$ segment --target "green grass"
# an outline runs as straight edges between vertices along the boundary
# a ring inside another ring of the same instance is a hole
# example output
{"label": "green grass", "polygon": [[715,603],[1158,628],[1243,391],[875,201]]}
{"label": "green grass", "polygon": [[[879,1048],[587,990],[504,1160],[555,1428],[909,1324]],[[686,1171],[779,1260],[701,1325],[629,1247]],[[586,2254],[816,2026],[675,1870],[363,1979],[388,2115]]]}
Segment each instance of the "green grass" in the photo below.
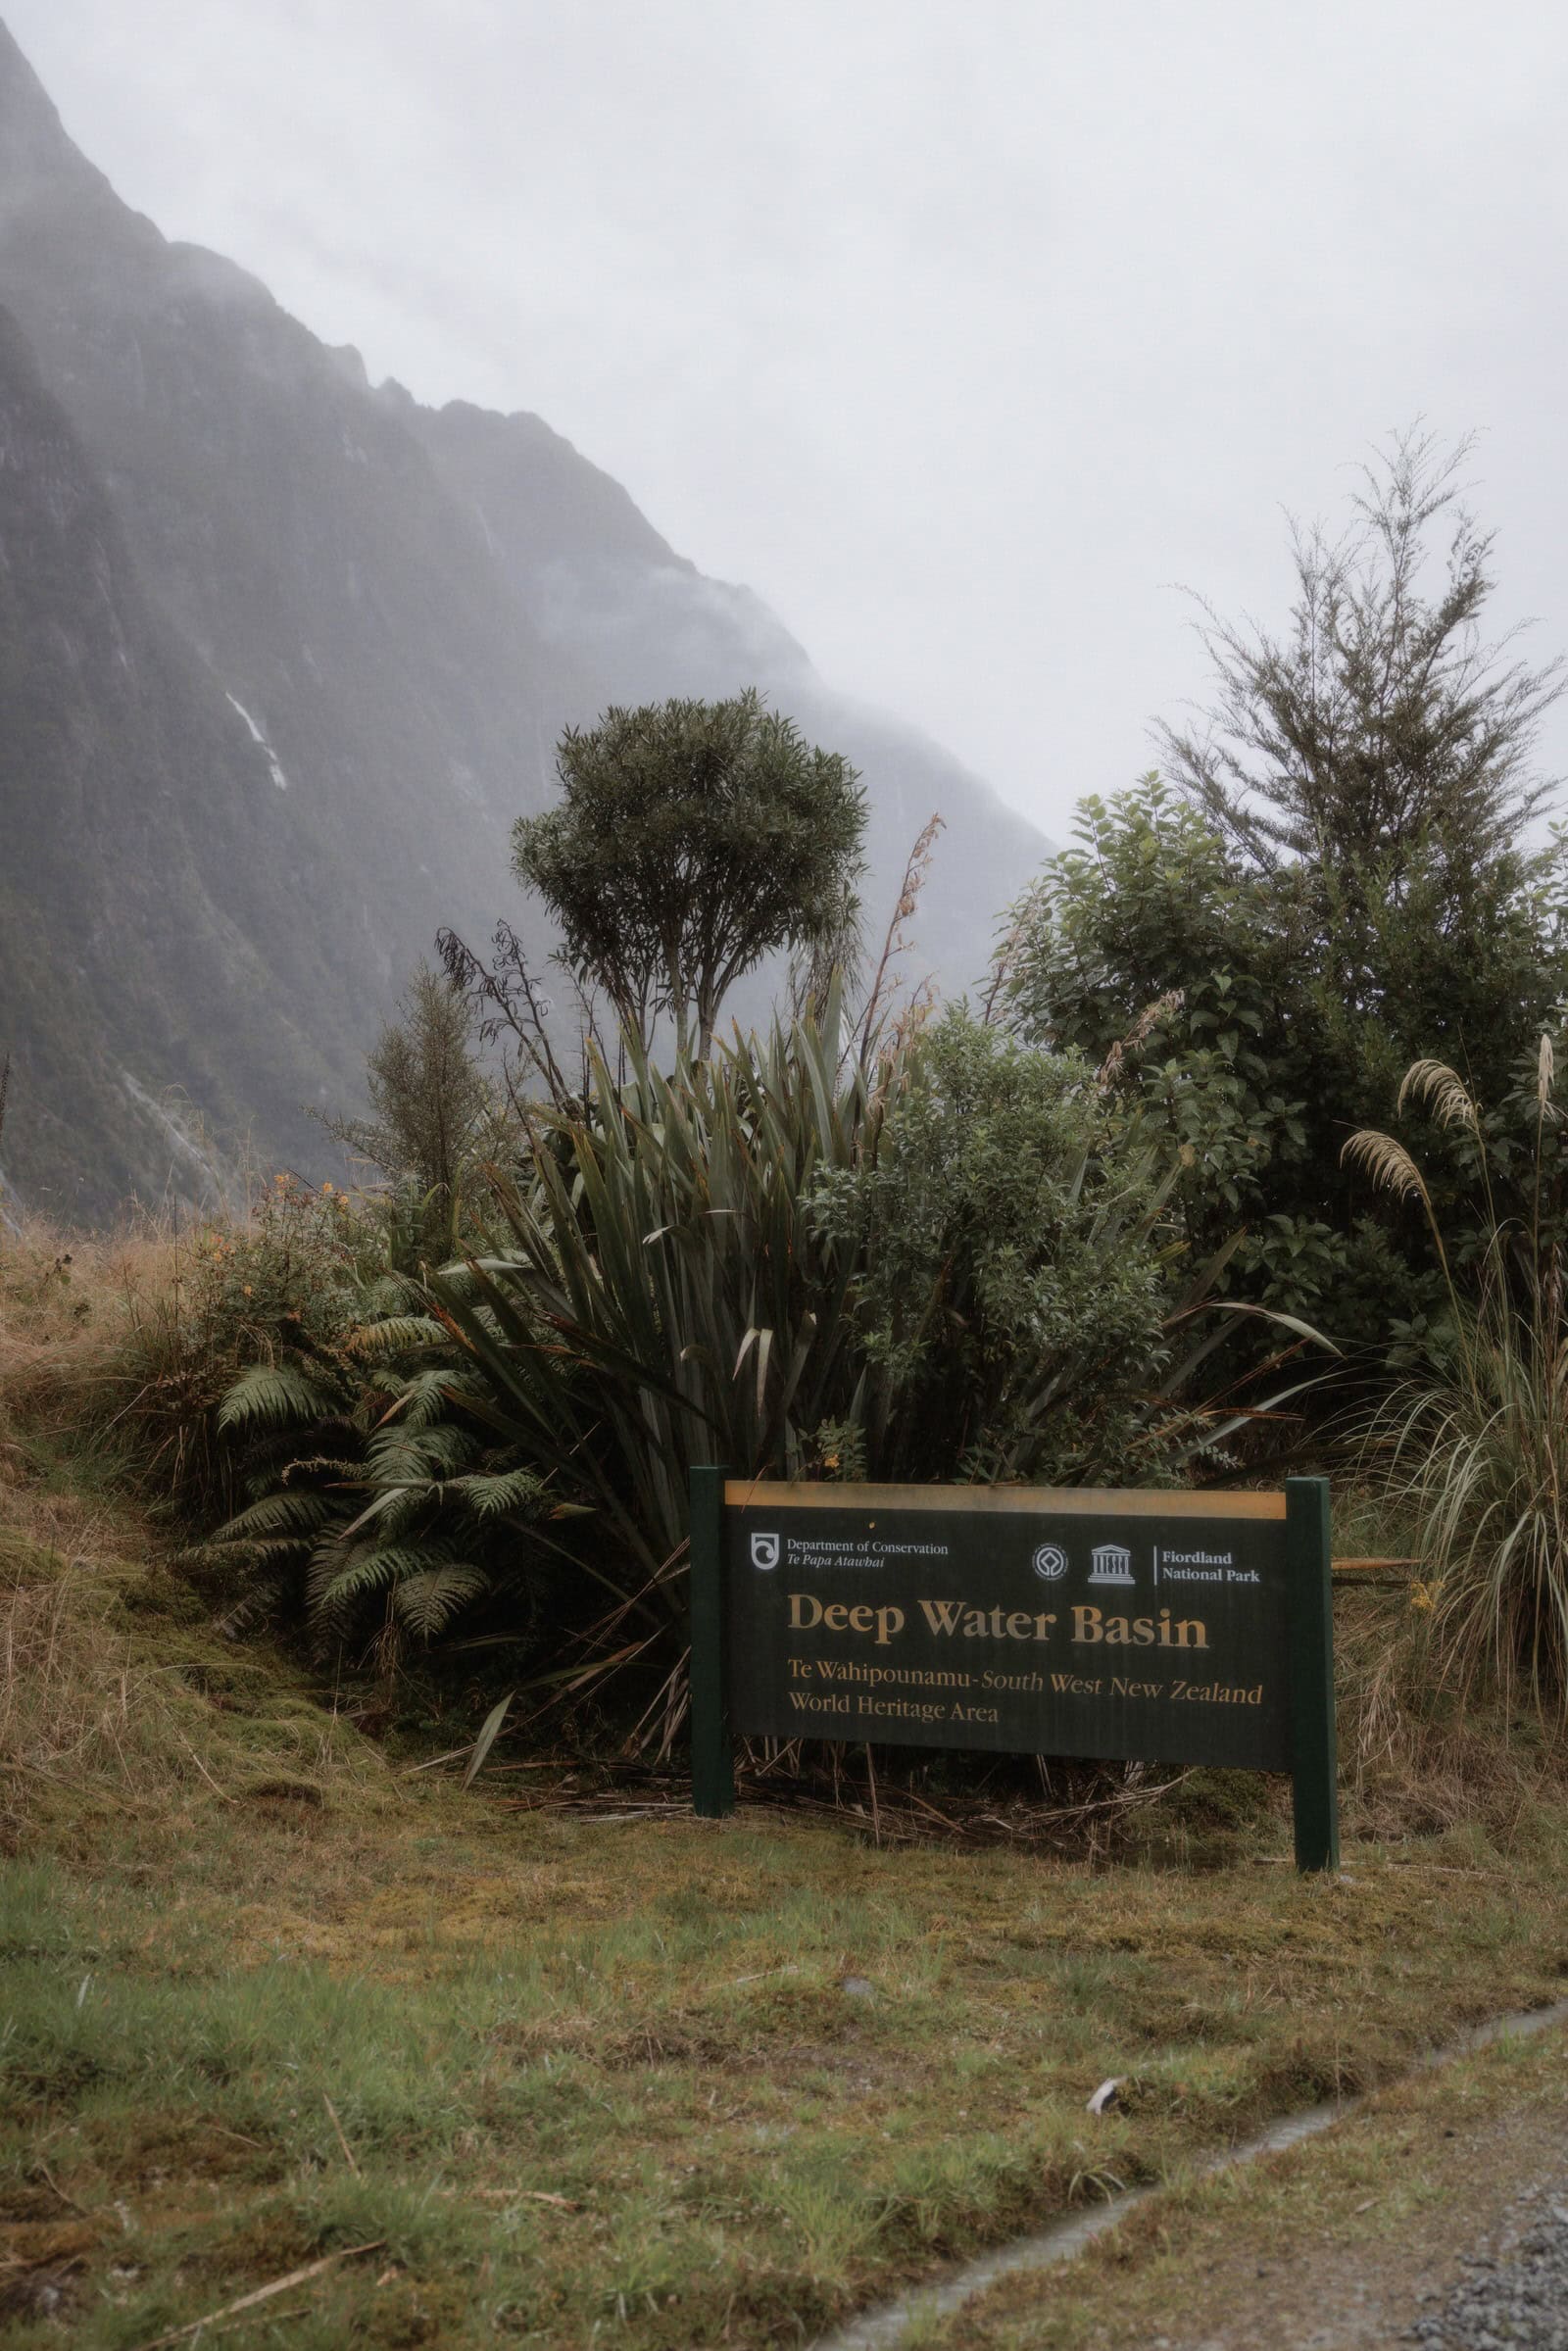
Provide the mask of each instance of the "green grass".
{"label": "green grass", "polygon": [[[1525,1869],[1443,1868],[1358,1855],[1359,1885],[1307,1886],[1280,1869],[1187,1878],[1140,1868],[1107,1874],[1004,1855],[877,1854],[836,1829],[563,1824],[419,1795],[395,1827],[254,1820],[150,1884],[145,1855],[73,1882],[54,1867],[16,1861],[0,1880],[6,1977],[0,2181],[20,2259],[80,2258],[73,2340],[137,2344],[327,2250],[379,2239],[374,2271],[327,2274],[289,2341],[492,2342],[498,2332],[563,2345],[604,2334],[637,2346],[769,2340],[1116,2181],[1151,2180],[1282,2106],[1374,2079],[1466,2012],[1546,1997],[1568,1966],[1568,1930],[1553,1890]],[[1137,2081],[1132,2113],[1090,2126],[1083,2099],[1106,2072]],[[849,1972],[870,1979],[869,1997],[845,1993]],[[410,1830],[444,1826],[437,1851]]]}
{"label": "green grass", "polygon": [[[1568,1976],[1564,1791],[1542,1753],[1474,1746],[1469,1813],[1413,1835],[1396,1797],[1411,1776],[1409,1734],[1392,1714],[1396,1761],[1362,1760],[1344,1882],[1297,1881],[1278,1789],[1203,1774],[1109,1864],[1004,1846],[875,1846],[852,1819],[583,1819],[399,1771],[273,1657],[218,1640],[133,1524],[36,1491],[0,1496],[0,1647],[10,1661],[0,1756],[9,1858],[0,1867],[0,2290],[19,2343],[138,2347],[328,2253],[374,2244],[230,2322],[224,2343],[688,2346],[797,2343],[840,2314],[1119,2181],[1153,2180],[1303,2098],[1379,2080],[1468,2016],[1554,1997]],[[1091,2122],[1084,2100],[1108,2073],[1137,2084],[1128,2113]],[[53,2278],[65,2318],[27,2315]]]}
{"label": "green grass", "polygon": [[1450,2284],[1452,2261],[1483,2243],[1515,2195],[1558,2175],[1568,2110],[1568,2033],[1559,2028],[1537,2038],[1509,2036],[1464,2059],[1403,2079],[1324,2135],[1232,2171],[1177,2178],[1064,2266],[1013,2273],[944,2317],[927,2310],[912,2313],[906,2351],[1147,2351],[1150,2343],[1208,2341],[1220,2325],[1226,2343],[1284,2341],[1398,2341],[1423,2308],[1418,2295]]}

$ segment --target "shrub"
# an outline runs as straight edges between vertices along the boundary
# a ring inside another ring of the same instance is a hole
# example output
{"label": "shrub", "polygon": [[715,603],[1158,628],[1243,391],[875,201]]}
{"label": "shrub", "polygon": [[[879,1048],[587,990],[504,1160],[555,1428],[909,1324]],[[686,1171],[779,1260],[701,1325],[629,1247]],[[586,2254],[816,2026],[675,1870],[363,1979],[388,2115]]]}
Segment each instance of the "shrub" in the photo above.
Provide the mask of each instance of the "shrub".
{"label": "shrub", "polygon": [[476,1016],[465,993],[421,961],[398,1003],[398,1020],[384,1027],[367,1058],[366,1083],[371,1113],[369,1119],[327,1118],[322,1122],[337,1141],[383,1172],[395,1186],[399,1219],[425,1253],[445,1257],[457,1249],[468,1197],[481,1191],[479,1166],[496,1141],[500,1113],[472,1051]]}
{"label": "shrub", "polygon": [[854,1247],[856,1269],[848,1296],[863,1373],[858,1392],[862,1459],[880,1479],[1029,1479],[1049,1483],[1144,1481],[1164,1467],[1174,1418],[1152,1402],[1170,1357],[1171,1236],[1160,1220],[1171,1186],[1151,1150],[1127,1150],[1086,1064],[1075,1054],[1034,1053],[955,1009],[914,1046],[872,1151],[820,1177],[812,1204],[816,1229]]}
{"label": "shrub", "polygon": [[363,1324],[308,1363],[254,1365],[230,1388],[220,1412],[220,1427],[256,1446],[249,1505],[220,1528],[209,1550],[245,1563],[245,1586],[227,1620],[233,1629],[267,1610],[307,1614],[318,1636],[362,1648],[376,1640],[388,1664],[411,1638],[427,1643],[481,1598],[503,1601],[514,1636],[527,1625],[535,1562],[519,1532],[570,1512],[551,1494],[547,1482],[487,1431],[482,1387],[453,1355],[441,1323],[406,1313]]}
{"label": "shrub", "polygon": [[[1053,857],[1013,910],[993,993],[1029,1043],[1076,1048],[1113,1076],[1129,1115],[1167,1135],[1185,1163],[1179,1196],[1196,1246],[1212,1248],[1243,1217],[1250,1230],[1235,1275],[1250,1298],[1331,1321],[1338,1341],[1386,1347],[1392,1325],[1442,1302],[1424,1253],[1353,1190],[1339,1160],[1345,1126],[1378,1121],[1402,1070],[1422,1052],[1456,1061],[1484,1100],[1499,1101],[1514,1063],[1568,988],[1564,839],[1531,843],[1532,823],[1553,789],[1536,764],[1538,727],[1565,684],[1561,661],[1529,667],[1508,635],[1487,643],[1494,551],[1458,497],[1466,445],[1446,456],[1433,440],[1406,434],[1364,473],[1344,539],[1293,533],[1294,608],[1283,633],[1227,623],[1205,608],[1215,700],[1194,729],[1160,728],[1165,772],[1108,803],[1085,802],[1072,848]],[[1454,1238],[1473,1196],[1463,1154],[1435,1137],[1424,1176]]]}

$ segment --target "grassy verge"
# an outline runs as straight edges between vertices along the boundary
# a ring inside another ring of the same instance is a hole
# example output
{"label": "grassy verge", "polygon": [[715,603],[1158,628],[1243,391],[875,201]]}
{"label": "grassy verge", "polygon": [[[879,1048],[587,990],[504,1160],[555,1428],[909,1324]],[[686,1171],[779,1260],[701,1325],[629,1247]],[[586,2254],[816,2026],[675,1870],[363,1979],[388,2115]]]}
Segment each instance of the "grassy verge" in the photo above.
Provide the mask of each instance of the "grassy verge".
{"label": "grassy verge", "polygon": [[[848,1824],[586,1817],[524,1810],[394,1770],[266,1654],[216,1641],[134,1526],[65,1495],[12,1494],[1,1550],[5,1791],[0,2161],[8,2307],[17,2341],[141,2346],[331,2253],[346,2257],[225,2325],[224,2342],[684,2346],[796,2341],[860,2302],[1118,2181],[1150,2180],[1304,2097],[1373,2082],[1468,2016],[1560,1992],[1568,1961],[1560,1862],[1568,1817],[1549,1770],[1515,1759],[1469,1824],[1354,1846],[1345,1882],[1299,1884],[1286,1865],[1288,1826],[1249,1781],[1185,1790],[1205,1809],[1111,1867],[1007,1849],[875,1849]],[[1373,1742],[1356,1819],[1382,1837],[1395,1820]],[[1092,2123],[1083,2102],[1107,2073],[1137,2084],[1128,2112]],[[1224,1861],[1195,1873],[1162,1862],[1199,1848]]]}
{"label": "grassy verge", "polygon": [[906,2330],[906,2351],[1145,2351],[1149,2345],[1245,2351],[1263,2341],[1281,2347],[1397,2342],[1452,2284],[1463,2257],[1496,2242],[1515,2197],[1544,2185],[1560,2193],[1568,2114],[1568,2033],[1558,2029],[1539,2039],[1512,2038],[1439,2070],[1407,2077],[1324,2136],[1236,2171],[1174,2184],[1132,2209],[1116,2229],[1064,2267],[1003,2280],[944,2322],[918,2316]]}

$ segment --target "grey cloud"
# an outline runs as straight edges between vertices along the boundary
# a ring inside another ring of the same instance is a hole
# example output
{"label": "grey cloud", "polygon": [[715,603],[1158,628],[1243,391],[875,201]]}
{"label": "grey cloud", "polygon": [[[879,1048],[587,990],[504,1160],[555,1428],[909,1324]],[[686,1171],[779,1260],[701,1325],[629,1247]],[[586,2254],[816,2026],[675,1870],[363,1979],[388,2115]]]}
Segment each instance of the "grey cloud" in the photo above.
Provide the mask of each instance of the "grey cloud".
{"label": "grey cloud", "polygon": [[[535,410],[624,483],[680,552],[760,591],[829,676],[933,731],[1057,835],[1080,792],[1113,788],[1148,763],[1147,718],[1202,690],[1202,667],[1174,580],[1192,580],[1224,608],[1277,612],[1288,588],[1279,507],[1334,512],[1349,459],[1419,411],[1444,434],[1481,426],[1477,506],[1498,527],[1504,618],[1539,612],[1538,650],[1568,645],[1558,431],[1568,20],[1544,5],[1475,12],[1449,0],[1264,11],[1229,0],[1123,0],[1094,11],[958,0],[662,0],[653,9],[618,0],[12,0],[8,19],[87,152],[167,230],[233,254],[317,330],[419,393]],[[1568,716],[1546,750],[1568,766]]]}

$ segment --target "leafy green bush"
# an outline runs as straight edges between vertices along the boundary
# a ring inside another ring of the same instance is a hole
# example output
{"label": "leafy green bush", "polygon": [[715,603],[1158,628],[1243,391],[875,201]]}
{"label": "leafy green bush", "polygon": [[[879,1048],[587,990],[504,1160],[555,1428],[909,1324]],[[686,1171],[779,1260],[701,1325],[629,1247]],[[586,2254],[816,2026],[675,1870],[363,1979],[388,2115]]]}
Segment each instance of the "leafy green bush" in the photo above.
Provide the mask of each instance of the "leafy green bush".
{"label": "leafy green bush", "polygon": [[843,1407],[860,1430],[859,1457],[883,1480],[1027,1479],[1050,1483],[1147,1481],[1165,1467],[1177,1430],[1156,1396],[1170,1355],[1172,1234],[1161,1218],[1172,1185],[1151,1149],[1128,1150],[1087,1066],[1076,1054],[1038,1054],[955,1009],[914,1045],[872,1150],[820,1176],[813,1200],[813,1227],[855,1251],[849,1298],[862,1377]]}
{"label": "leafy green bush", "polygon": [[395,1189],[388,1206],[398,1235],[408,1230],[420,1254],[447,1256],[458,1248],[470,1198],[482,1191],[481,1166],[499,1145],[502,1113],[473,1053],[476,1013],[463,991],[421,961],[399,1000],[397,1020],[384,1026],[366,1059],[366,1087],[371,1114],[368,1118],[326,1117],[322,1122],[334,1139],[383,1172]]}
{"label": "leafy green bush", "polygon": [[[1081,1052],[1114,1081],[1129,1115],[1166,1135],[1183,1161],[1179,1200],[1196,1246],[1212,1248],[1242,1218],[1250,1230],[1234,1271],[1247,1296],[1330,1322],[1339,1341],[1385,1347],[1392,1324],[1433,1311],[1442,1296],[1423,1251],[1355,1193],[1339,1161],[1345,1127],[1379,1121],[1405,1066],[1424,1053],[1464,1067],[1478,1099],[1500,1103],[1515,1060],[1568,991],[1564,837],[1534,842],[1531,823],[1553,790],[1534,761],[1539,723],[1565,687],[1561,661],[1534,669],[1482,634],[1493,590],[1492,542],[1463,510],[1457,478],[1467,452],[1406,434],[1364,471],[1344,537],[1292,533],[1293,610],[1283,632],[1226,623],[1205,606],[1200,630],[1213,666],[1213,705],[1193,729],[1160,729],[1165,770],[1109,803],[1085,803],[1073,847],[1054,857],[1012,911],[994,993],[1027,1042]],[[1470,1171],[1452,1137],[1433,1139],[1426,1179],[1454,1237],[1473,1196]]]}
{"label": "leafy green bush", "polygon": [[[1548,875],[1502,858],[1473,876],[1459,910],[1445,899],[1455,887],[1439,840],[1406,849],[1398,893],[1351,925],[1321,871],[1291,863],[1250,871],[1205,817],[1154,776],[1109,803],[1086,802],[1077,826],[1079,845],[1052,859],[1018,905],[1000,960],[997,996],[1016,1035],[1041,1049],[1078,1051],[1097,1065],[1134,1131],[1173,1151],[1180,1165],[1176,1199],[1196,1249],[1213,1249],[1242,1223],[1248,1232],[1233,1265],[1240,1289],[1254,1301],[1323,1321],[1338,1342],[1386,1348],[1394,1327],[1441,1309],[1441,1286],[1426,1254],[1358,1192],[1339,1162],[1345,1127],[1377,1119],[1421,1045],[1446,1042],[1495,1102],[1488,1140],[1505,1154],[1517,1147],[1517,1107],[1503,1101],[1517,1055],[1545,1019],[1568,979]],[[1434,1135],[1427,1181],[1456,1241],[1477,1198],[1473,1158],[1460,1136]]]}

